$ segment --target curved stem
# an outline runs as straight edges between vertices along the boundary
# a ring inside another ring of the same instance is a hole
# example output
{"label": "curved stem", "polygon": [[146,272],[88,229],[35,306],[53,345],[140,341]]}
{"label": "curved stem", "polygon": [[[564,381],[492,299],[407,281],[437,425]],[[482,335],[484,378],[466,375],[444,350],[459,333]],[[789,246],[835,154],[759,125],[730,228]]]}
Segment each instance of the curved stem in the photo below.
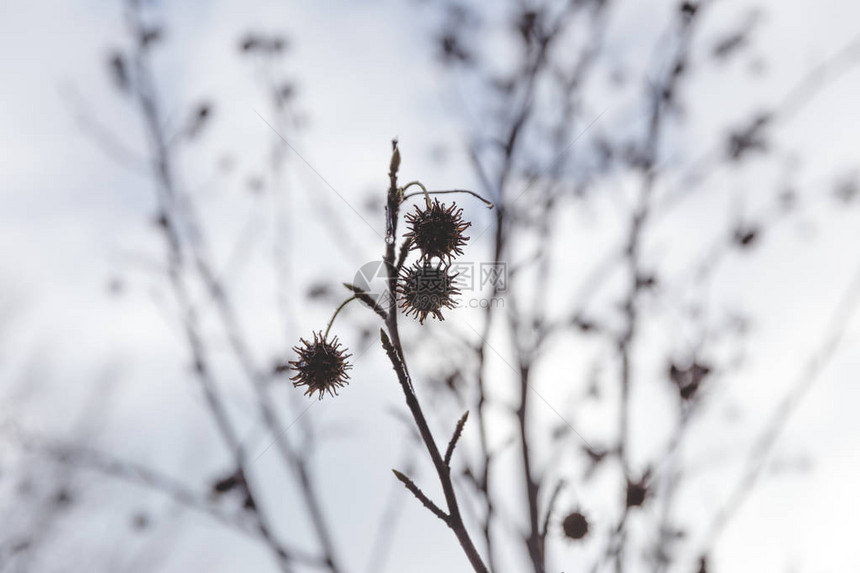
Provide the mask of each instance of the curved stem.
{"label": "curved stem", "polygon": [[419,193],[417,192],[406,196],[402,196],[400,200],[401,204],[406,198],[413,196],[423,194],[425,198],[427,208],[429,209],[431,207],[430,194],[426,188],[421,182],[416,180],[416,181],[411,182],[402,188],[401,192],[405,192],[408,188],[414,185],[419,186],[423,191]]}
{"label": "curved stem", "polygon": [[350,302],[358,298],[357,296],[352,296],[344,301],[335,311],[327,325],[326,332],[325,330],[324,338],[327,338],[331,327],[335,319],[341,310]]}
{"label": "curved stem", "polygon": [[427,200],[429,205],[429,195],[436,195],[449,194],[462,193],[470,195],[478,199],[486,205],[490,209],[494,209],[495,204],[477,193],[469,190],[456,189],[452,190],[440,190],[416,192],[402,196],[402,201],[418,195],[424,194],[428,196]]}

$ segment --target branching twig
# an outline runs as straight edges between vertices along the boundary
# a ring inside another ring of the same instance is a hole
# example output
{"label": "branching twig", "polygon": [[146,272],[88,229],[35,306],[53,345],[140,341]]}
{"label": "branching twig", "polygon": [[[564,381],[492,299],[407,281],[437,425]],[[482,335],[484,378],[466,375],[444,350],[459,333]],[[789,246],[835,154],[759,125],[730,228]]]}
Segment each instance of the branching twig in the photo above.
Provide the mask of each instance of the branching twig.
{"label": "branching twig", "polygon": [[[264,378],[256,368],[243,338],[233,309],[216,274],[206,260],[199,245],[202,236],[190,204],[184,201],[174,183],[172,160],[158,104],[146,48],[138,46],[133,58],[136,81],[134,91],[149,135],[160,209],[159,225],[167,245],[170,282],[183,312],[185,334],[191,351],[194,369],[219,430],[238,467],[247,478],[249,474],[246,455],[222,399],[217,390],[199,329],[199,319],[183,275],[187,268],[197,272],[215,303],[225,327],[231,347],[252,383],[262,417],[272,434],[285,463],[293,470],[303,494],[302,499],[305,503],[324,552],[327,567],[334,573],[341,571],[335,562],[333,545],[308,468],[282,434],[277,416],[266,395]],[[289,557],[274,537],[265,509],[256,503],[251,503],[258,527],[284,570],[289,570]],[[131,29],[138,36],[143,25],[136,6],[133,2],[129,12]],[[188,230],[191,240],[186,243],[180,229]],[[248,495],[253,500],[252,490],[246,485]]]}
{"label": "branching twig", "polygon": [[402,194],[397,185],[397,175],[400,163],[400,154],[395,140],[389,174],[390,182],[386,207],[387,221],[387,236],[384,260],[388,272],[389,302],[388,317],[385,323],[387,328],[380,331],[382,345],[396,373],[408,407],[440,481],[447,505],[447,525],[453,531],[474,570],[478,573],[486,573],[488,570],[472,541],[466,528],[461,514],[450,471],[433,437],[411,382],[405,360],[397,324],[397,275],[395,271],[395,247],[394,243]]}

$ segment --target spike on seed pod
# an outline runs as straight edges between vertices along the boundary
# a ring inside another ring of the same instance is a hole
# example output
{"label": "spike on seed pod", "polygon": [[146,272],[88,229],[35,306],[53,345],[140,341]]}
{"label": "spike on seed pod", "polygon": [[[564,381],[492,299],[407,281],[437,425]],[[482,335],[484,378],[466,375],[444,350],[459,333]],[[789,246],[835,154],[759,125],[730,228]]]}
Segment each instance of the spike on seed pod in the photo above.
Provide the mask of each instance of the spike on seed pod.
{"label": "spike on seed pod", "polygon": [[412,242],[411,250],[418,249],[422,252],[421,259],[426,260],[437,258],[450,263],[454,256],[463,254],[462,248],[470,238],[462,234],[472,224],[462,220],[462,208],[458,208],[454,202],[448,207],[436,200],[428,207],[415,206],[415,212],[407,214],[405,218],[410,230],[403,236]]}
{"label": "spike on seed pod", "polygon": [[347,371],[353,367],[346,361],[352,354],[346,354],[336,336],[330,342],[322,332],[313,332],[313,342],[301,338],[301,345],[292,348],[298,355],[298,359],[289,362],[290,367],[297,373],[292,378],[294,387],[306,386],[305,395],[312,395],[318,392],[318,398],[322,399],[326,392],[333,396],[337,395],[338,389],[348,384],[349,377]]}
{"label": "spike on seed pod", "polygon": [[400,305],[407,315],[413,315],[422,324],[429,314],[439,320],[445,320],[440,311],[445,308],[455,308],[453,297],[460,294],[456,284],[456,274],[450,274],[447,267],[440,264],[435,266],[427,262],[421,264],[420,262],[411,267],[403,268],[397,287],[398,293],[402,298]]}

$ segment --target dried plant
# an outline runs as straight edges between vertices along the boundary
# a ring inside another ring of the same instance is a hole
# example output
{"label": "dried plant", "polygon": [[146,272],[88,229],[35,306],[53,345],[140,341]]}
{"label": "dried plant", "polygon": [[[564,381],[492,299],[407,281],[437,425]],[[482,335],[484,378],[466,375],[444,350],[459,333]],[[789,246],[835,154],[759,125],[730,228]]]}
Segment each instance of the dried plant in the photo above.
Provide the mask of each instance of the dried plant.
{"label": "dried plant", "polygon": [[[386,229],[384,263],[387,271],[388,309],[378,309],[355,285],[346,285],[355,295],[345,300],[336,310],[329,324],[329,330],[340,309],[353,300],[363,300],[381,316],[384,327],[380,330],[381,344],[395,372],[414,422],[432,462],[445,497],[444,509],[429,498],[409,476],[397,470],[393,470],[396,477],[421,503],[453,531],[475,572],[488,571],[466,528],[451,473],[451,459],[469,413],[463,414],[443,455],[433,437],[409,373],[398,326],[398,296],[403,297],[399,305],[408,314],[412,314],[422,325],[429,314],[442,321],[441,308],[454,308],[453,298],[459,294],[454,277],[443,264],[443,260],[451,261],[468,238],[462,236],[462,231],[470,225],[462,220],[462,211],[453,204],[447,208],[437,202],[431,202],[430,195],[436,193],[450,193],[455,191],[428,191],[419,181],[400,187],[397,180],[401,162],[400,150],[395,139],[389,169],[390,184],[386,200]],[[400,248],[401,256],[396,257],[395,244],[401,207],[408,196],[405,191],[412,185],[421,186],[427,209],[416,209],[416,213],[406,217],[412,226]],[[326,389],[339,382],[335,374],[342,374],[340,362],[337,368],[326,368],[325,377],[314,385]],[[308,365],[304,354],[308,350],[299,348],[300,360],[292,363],[301,377],[307,377]],[[405,267],[406,255],[413,245],[421,250],[420,260],[411,267]],[[435,264],[431,263],[434,258],[440,260]],[[492,202],[482,199],[491,207]]]}
{"label": "dried plant", "polygon": [[[262,79],[274,131],[267,166],[247,176],[247,190],[256,197],[271,192],[275,229],[271,241],[282,342],[274,353],[255,345],[254,328],[245,323],[244,302],[230,283],[248,252],[240,239],[226,264],[219,260],[198,199],[180,175],[178,153],[204,134],[220,109],[209,97],[195,102],[174,122],[161,98],[153,57],[166,38],[145,1],[127,0],[128,43],[111,51],[105,62],[113,85],[144,127],[147,148],[140,158],[101,126],[85,126],[110,156],[148,176],[155,200],[154,229],[162,249],[156,281],[219,445],[218,469],[200,484],[81,443],[43,438],[11,425],[2,428],[16,443],[61,465],[94,471],[150,490],[260,544],[279,571],[345,573],[356,569],[336,532],[343,507],[327,507],[320,469],[312,463],[322,438],[307,410],[314,404],[349,401],[359,368],[334,323],[349,304],[358,300],[379,329],[379,340],[408,410],[405,460],[392,479],[452,532],[472,570],[498,573],[558,571],[713,571],[714,547],[768,469],[767,459],[788,420],[839,348],[860,301],[860,273],[848,286],[824,332],[760,432],[735,456],[740,475],[727,481],[715,515],[685,516],[678,502],[717,461],[691,462],[690,449],[712,458],[708,445],[695,444],[694,425],[708,419],[726,381],[741,372],[749,319],[742,308],[714,308],[712,297],[728,261],[756,256],[779,226],[811,203],[788,170],[777,182],[761,180],[763,208],[731,209],[717,238],[696,248],[691,268],[672,273],[654,243],[661,232],[674,244],[691,242],[672,217],[718,173],[731,176],[749,165],[780,165],[791,156],[776,132],[857,59],[857,40],[800,80],[784,99],[731,123],[693,156],[682,128],[696,110],[692,86],[754,45],[756,14],[714,39],[706,34],[715,1],[678,1],[668,12],[653,58],[631,73],[613,49],[611,23],[622,10],[620,1],[438,3],[420,8],[441,16],[432,36],[441,65],[474,88],[481,117],[469,118],[466,150],[477,191],[465,189],[430,190],[421,180],[400,184],[401,151],[394,141],[383,199],[385,230],[382,259],[386,289],[382,297],[351,283],[341,304],[325,283],[310,296],[335,308],[327,325],[300,339],[296,323],[300,301],[293,266],[295,236],[285,157],[295,151],[282,134],[301,125],[294,82],[279,73],[291,43],[278,34],[250,32],[238,40],[238,52]],[[67,509],[79,502],[81,483],[60,471],[48,487],[31,529],[0,544],[0,567],[14,560],[23,568]],[[492,282],[486,299],[505,302],[480,308],[480,325],[457,320],[464,288],[457,267],[467,247],[477,250],[488,240],[487,265],[507,265],[506,283]],[[601,200],[612,204],[617,218],[607,225],[615,234],[583,245],[570,243],[565,231],[592,216]],[[262,433],[280,467],[276,491],[296,490],[295,507],[271,493],[245,436]],[[368,570],[376,572],[393,541],[399,494],[384,512]],[[669,426],[648,450],[636,439],[635,419],[650,414]],[[844,211],[858,196],[855,177],[840,177],[833,198]],[[467,195],[491,208],[489,225],[444,195]],[[417,459],[429,459],[441,500],[420,486]],[[297,542],[277,520],[284,515],[309,536]],[[597,245],[602,252],[591,268],[580,265],[578,256]],[[401,316],[415,323],[415,340],[401,338]],[[452,426],[451,438],[438,440],[430,422]],[[321,222],[335,220],[324,202],[314,195]],[[608,423],[592,427],[579,422],[595,411]],[[421,353],[446,357],[422,371]],[[350,240],[337,240],[332,248],[354,256]],[[141,513],[132,522],[144,530],[149,520]],[[547,387],[562,398],[550,400],[541,393]]]}

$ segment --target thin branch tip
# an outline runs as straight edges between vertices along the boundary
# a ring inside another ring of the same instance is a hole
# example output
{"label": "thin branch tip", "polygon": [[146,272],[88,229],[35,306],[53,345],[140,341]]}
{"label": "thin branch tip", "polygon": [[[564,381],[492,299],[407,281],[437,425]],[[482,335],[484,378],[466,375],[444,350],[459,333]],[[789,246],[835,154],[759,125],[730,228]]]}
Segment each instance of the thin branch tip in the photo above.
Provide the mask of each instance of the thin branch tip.
{"label": "thin branch tip", "polygon": [[451,439],[446,450],[444,458],[445,465],[450,467],[450,463],[455,449],[463,430],[469,415],[469,411],[467,410],[458,421]]}
{"label": "thin branch tip", "polygon": [[393,468],[392,471],[398,480],[402,482],[405,486],[424,506],[445,523],[449,523],[450,516],[446,513],[424,494],[422,490],[407,476],[401,472]]}

